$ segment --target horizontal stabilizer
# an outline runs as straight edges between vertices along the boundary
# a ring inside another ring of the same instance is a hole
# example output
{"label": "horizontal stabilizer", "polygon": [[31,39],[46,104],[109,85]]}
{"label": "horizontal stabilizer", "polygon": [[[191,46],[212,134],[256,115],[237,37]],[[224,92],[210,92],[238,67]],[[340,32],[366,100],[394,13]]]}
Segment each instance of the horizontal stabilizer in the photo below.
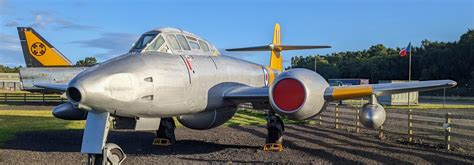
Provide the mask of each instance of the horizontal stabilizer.
{"label": "horizontal stabilizer", "polygon": [[263,46],[250,47],[240,48],[226,49],[226,51],[271,51],[276,50],[276,51],[295,50],[314,49],[331,48],[331,46],[324,46],[312,45],[277,45],[272,44]]}
{"label": "horizontal stabilizer", "polygon": [[67,84],[51,84],[37,83],[39,84],[34,84],[35,87],[43,88],[55,91],[61,92],[65,92],[68,86]]}

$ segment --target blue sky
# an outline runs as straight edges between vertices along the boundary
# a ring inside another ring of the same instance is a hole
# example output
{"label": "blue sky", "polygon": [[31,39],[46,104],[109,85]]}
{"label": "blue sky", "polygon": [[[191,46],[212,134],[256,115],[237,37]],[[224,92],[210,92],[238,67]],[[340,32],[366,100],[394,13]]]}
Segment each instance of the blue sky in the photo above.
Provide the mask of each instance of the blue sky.
{"label": "blue sky", "polygon": [[[251,0],[201,1],[147,1],[143,0],[125,1],[100,0],[96,1],[72,0],[0,0],[0,64],[12,66],[24,65],[23,59],[16,29],[17,26],[32,26],[45,38],[64,54],[74,62],[89,56],[95,56],[101,61],[125,53],[139,36],[144,32],[154,28],[167,26],[181,28],[205,38],[220,49],[237,47],[265,45],[271,42],[274,23],[281,23],[283,44],[324,45],[332,45],[331,49],[287,52],[284,53],[285,66],[289,65],[290,56],[300,55],[323,54],[335,52],[366,49],[375,44],[383,44],[389,47],[404,47],[410,41],[417,47],[423,39],[438,41],[454,41],[469,28],[474,28],[474,0],[401,0],[391,1],[369,0],[338,0],[318,1],[314,0],[304,1],[299,0],[285,1],[268,0],[260,1]],[[267,52],[232,54],[234,56],[267,65],[269,56]]]}

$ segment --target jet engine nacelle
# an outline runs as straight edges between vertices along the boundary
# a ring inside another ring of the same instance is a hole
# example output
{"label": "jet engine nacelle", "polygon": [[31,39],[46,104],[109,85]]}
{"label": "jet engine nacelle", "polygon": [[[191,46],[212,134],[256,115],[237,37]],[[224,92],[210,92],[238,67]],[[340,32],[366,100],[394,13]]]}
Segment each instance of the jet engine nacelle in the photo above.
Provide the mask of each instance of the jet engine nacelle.
{"label": "jet engine nacelle", "polygon": [[71,102],[68,102],[64,103],[54,107],[52,111],[52,113],[54,117],[66,120],[85,120],[87,116],[87,112],[74,107]]}
{"label": "jet engine nacelle", "polygon": [[202,130],[210,129],[219,126],[223,124],[229,120],[233,117],[237,109],[236,107],[230,107],[232,108],[218,109],[210,111],[206,111],[195,114],[185,115],[180,116],[177,118],[180,123],[186,127],[191,129]]}
{"label": "jet engine nacelle", "polygon": [[386,117],[386,113],[384,108],[380,104],[376,103],[366,103],[362,108],[362,110],[360,114],[359,115],[360,122],[367,128],[371,128],[376,129],[380,128],[385,121]]}
{"label": "jet engine nacelle", "polygon": [[272,107],[278,114],[286,116],[291,119],[304,120],[312,117],[320,113],[323,108],[328,104],[324,99],[324,92],[329,85],[324,78],[315,72],[310,70],[297,68],[281,73],[274,81],[270,89],[270,103]]}

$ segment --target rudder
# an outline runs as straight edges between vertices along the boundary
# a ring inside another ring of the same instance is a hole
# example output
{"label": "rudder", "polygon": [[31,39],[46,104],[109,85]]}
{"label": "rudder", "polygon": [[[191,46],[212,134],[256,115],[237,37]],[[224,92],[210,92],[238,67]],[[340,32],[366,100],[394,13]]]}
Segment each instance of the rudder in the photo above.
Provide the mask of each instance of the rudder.
{"label": "rudder", "polygon": [[[281,71],[283,70],[282,60],[281,51],[283,50],[276,49],[272,49],[271,52],[270,63],[269,67],[276,70]],[[281,45],[281,37],[280,26],[277,22],[274,27],[273,40],[272,45]]]}

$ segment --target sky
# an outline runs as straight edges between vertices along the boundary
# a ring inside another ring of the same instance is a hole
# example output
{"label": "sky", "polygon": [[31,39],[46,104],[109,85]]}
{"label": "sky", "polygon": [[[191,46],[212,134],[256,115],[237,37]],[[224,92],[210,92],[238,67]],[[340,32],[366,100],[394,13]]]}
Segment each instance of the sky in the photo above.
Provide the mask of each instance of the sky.
{"label": "sky", "polygon": [[[274,23],[281,23],[282,44],[303,45],[331,45],[331,49],[325,49],[283,52],[284,65],[288,67],[292,56],[303,55],[326,54],[336,52],[368,49],[371,45],[382,44],[388,47],[405,47],[409,42],[418,47],[424,39],[435,41],[455,41],[469,29],[474,29],[474,0],[395,0],[391,1],[369,0],[329,0],[325,1],[309,0],[293,0],[289,1],[271,0],[234,0],[192,1],[168,0],[164,1],[152,0],[121,1],[117,0],[98,0],[94,1],[76,0],[0,0],[0,65],[14,66],[25,65],[16,27],[21,26],[31,26],[73,62],[91,56],[103,61],[127,52],[138,37],[146,31],[160,27],[174,27],[186,30],[204,38],[221,50],[229,48],[266,45],[271,43]],[[265,65],[269,63],[269,52],[228,53],[223,51],[222,53]]]}

